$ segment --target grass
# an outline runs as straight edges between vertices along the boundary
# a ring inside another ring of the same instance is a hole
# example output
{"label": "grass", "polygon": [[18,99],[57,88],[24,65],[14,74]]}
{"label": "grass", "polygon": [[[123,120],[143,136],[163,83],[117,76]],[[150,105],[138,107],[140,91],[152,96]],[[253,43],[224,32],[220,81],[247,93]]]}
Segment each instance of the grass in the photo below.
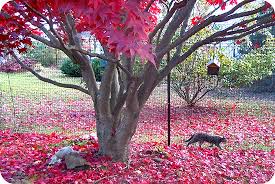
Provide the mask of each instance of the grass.
{"label": "grass", "polygon": [[[33,106],[34,102],[38,102],[43,99],[61,99],[65,101],[72,99],[83,99],[90,98],[85,94],[72,89],[65,89],[41,81],[28,72],[22,73],[13,73],[9,74],[0,72],[0,129],[4,129],[14,127],[17,122],[20,127],[20,121],[26,120],[32,110],[34,110]],[[264,110],[266,109],[273,114],[275,111],[275,104],[271,102],[265,103],[258,101],[238,100],[234,101],[234,99],[218,99],[212,98],[208,100],[214,100],[218,107],[225,109],[225,107],[231,108],[231,104],[236,104],[237,107],[235,113],[238,114],[242,114],[255,115],[260,118],[265,118],[266,115]],[[34,125],[31,127],[27,127],[24,130],[21,128],[23,132],[33,131],[47,134],[54,132],[78,135],[90,133],[89,131],[83,130],[76,130],[72,132],[69,130],[65,130],[58,126],[56,127],[48,128],[41,125]],[[40,74],[61,82],[81,85],[81,79],[79,78],[67,77],[58,70],[47,68],[43,68]],[[166,88],[160,86],[152,95],[151,101],[158,105],[165,106],[166,94]],[[140,142],[157,141],[155,142],[165,141],[163,137],[158,135],[150,135],[145,134],[143,135],[139,135],[136,139]],[[13,116],[13,110],[17,108],[15,120],[11,119],[9,124],[1,122],[5,122],[5,120],[1,120],[1,111],[4,104],[12,108],[3,113],[3,117]],[[186,137],[174,135],[172,137],[174,143],[183,143],[183,141]],[[181,100],[174,94],[172,97],[174,101],[181,102]],[[256,146],[260,149],[270,149],[260,144]],[[30,105],[24,106],[24,101],[19,101],[27,99]],[[51,108],[57,108],[52,111],[58,111],[60,107],[51,106]],[[226,114],[223,118],[222,114],[220,119],[226,118]],[[77,108],[77,106],[73,106],[73,108]]]}
{"label": "grass", "polygon": [[[18,73],[11,73],[7,74],[7,73],[0,72],[0,91],[6,96],[16,96],[27,97],[35,100],[40,100],[46,97],[49,98],[67,98],[67,96],[74,98],[84,98],[88,96],[83,93],[73,89],[69,89],[61,88],[57,86],[41,81],[35,77],[35,76],[28,72]],[[44,68],[40,73],[41,75],[60,82],[70,84],[74,84],[84,86],[80,78],[68,77],[63,74],[58,70],[54,69]]]}
{"label": "grass", "polygon": [[[28,72],[16,73],[6,73],[0,72],[0,130],[19,127],[20,131],[23,132],[35,131],[40,133],[65,132],[60,127],[56,127],[52,129],[49,129],[40,125],[37,128],[35,125],[32,127],[21,127],[20,122],[28,120],[26,119],[36,105],[41,103],[42,100],[60,100],[65,101],[69,100],[84,99],[90,98],[89,96],[83,93],[73,89],[67,89],[52,85],[39,80],[35,76]],[[79,85],[83,85],[80,78],[68,77],[61,73],[59,70],[47,68],[43,68],[40,75],[50,78],[59,82]],[[9,120],[6,120],[1,117],[14,117]]]}
{"label": "grass", "polygon": [[236,108],[235,113],[243,115],[245,114],[250,115],[254,115],[258,117],[264,117],[266,116],[265,111],[269,111],[269,113],[274,114],[275,114],[275,105],[274,101],[263,101],[252,99],[244,100],[240,100],[236,101],[235,99],[225,98],[227,99],[221,99],[214,97],[213,100],[217,102],[219,108],[223,108],[221,109],[226,110],[224,107],[228,106],[230,108],[234,103],[236,106]]}

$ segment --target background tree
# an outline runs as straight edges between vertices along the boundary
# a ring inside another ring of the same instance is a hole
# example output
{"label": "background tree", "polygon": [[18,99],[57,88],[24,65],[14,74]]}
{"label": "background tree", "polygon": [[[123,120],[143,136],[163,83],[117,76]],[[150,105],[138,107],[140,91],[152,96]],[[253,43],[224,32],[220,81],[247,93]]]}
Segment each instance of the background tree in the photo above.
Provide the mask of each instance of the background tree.
{"label": "background tree", "polygon": [[[239,39],[235,42],[238,47],[238,52],[241,54],[237,57],[241,57],[246,54],[247,54],[253,50],[261,47],[265,44],[267,39],[271,37],[274,37],[274,26],[271,26],[273,27],[263,29],[254,33],[253,33],[250,35],[246,36],[246,38]],[[252,15],[251,17],[259,17],[264,16],[269,13],[270,4],[267,4],[264,10],[256,15]],[[241,26],[245,28],[248,25],[243,25]]]}
{"label": "background tree", "polygon": [[225,86],[236,87],[243,87],[251,85],[254,81],[260,80],[268,76],[270,76],[275,69],[275,64],[273,47],[270,48],[269,43],[261,48],[259,48],[255,50],[253,50],[249,53],[243,56],[243,58],[237,60],[233,60],[231,67],[232,68],[228,68],[227,73],[224,78],[224,84]]}
{"label": "background tree", "polygon": [[[192,55],[188,57],[184,63],[180,64],[173,70],[171,74],[172,81],[172,89],[186,102],[188,106],[194,106],[198,102],[203,99],[207,93],[217,88],[219,83],[228,73],[228,72],[232,66],[232,62],[231,59],[223,54],[218,50],[214,50],[208,47],[201,48],[195,51]],[[207,74],[207,68],[206,66],[209,61],[215,57],[221,63],[221,67],[218,76],[212,76]]]}
{"label": "background tree", "polygon": [[[267,27],[274,26],[274,11],[270,7],[268,3],[260,3],[248,9],[242,9],[245,5],[253,3],[257,0],[245,0],[239,3],[235,0],[224,1],[220,0],[186,0],[178,1],[168,0],[164,1],[146,0],[85,0],[81,1],[45,0],[16,0],[6,4],[0,14],[0,54],[9,53],[23,66],[39,79],[61,87],[72,88],[83,92],[91,96],[96,114],[96,125],[99,144],[99,154],[110,156],[115,160],[127,160],[129,143],[136,130],[140,112],[154,89],[172,69],[182,62],[201,46],[213,43],[218,43],[223,41],[239,39]],[[86,84],[86,88],[76,85],[62,83],[43,77],[23,64],[17,54],[27,51],[26,45],[32,45],[32,38],[49,46],[60,50],[66,54],[72,61],[80,66],[83,80]],[[104,54],[91,53],[83,49],[81,43],[81,34],[84,30],[90,32],[103,46]],[[203,37],[183,52],[181,47],[188,39],[202,30],[216,23],[225,23],[227,26],[219,30],[209,36]],[[98,57],[108,62],[99,87],[96,82],[95,74],[87,56]],[[197,3],[205,3],[210,6],[214,6],[212,11],[203,13],[199,16],[190,17]],[[133,72],[133,63],[138,59],[144,62],[142,71],[137,76]],[[175,51],[170,60],[167,64],[162,64],[164,56],[170,51]],[[263,16],[250,18],[250,15],[254,15],[264,10],[269,6],[269,12]],[[220,13],[215,12],[219,8],[225,9],[228,2],[234,7]],[[161,10],[165,14],[159,21],[157,16]],[[179,30],[181,35],[173,40],[175,34]],[[246,24],[246,29],[240,26]],[[160,68],[161,64],[165,66]]]}
{"label": "background tree", "polygon": [[[176,66],[174,70],[173,69],[171,73],[172,85],[172,89],[186,102],[188,106],[194,106],[198,101],[202,100],[205,95],[216,88],[226,72],[231,66],[231,60],[221,53],[221,49],[219,49],[219,46],[213,45],[209,45],[201,47],[194,52],[182,63]],[[203,37],[209,36],[213,33],[212,29],[205,28],[188,40],[182,47],[182,51],[184,52],[188,50],[190,45],[192,45],[198,41]],[[214,59],[218,59],[222,66],[219,73],[219,76],[209,76],[207,73],[207,68],[206,66],[209,61]],[[207,7],[203,7],[204,9]],[[202,10],[198,11],[201,12]]]}
{"label": "background tree", "polygon": [[24,53],[24,57],[30,59],[37,61],[38,63],[42,63],[40,64],[45,67],[49,67],[57,64],[57,60],[56,62],[58,55],[57,57],[58,53],[59,55],[58,50],[57,50],[42,43],[37,41],[33,41],[32,44],[32,48],[29,49],[28,52]]}

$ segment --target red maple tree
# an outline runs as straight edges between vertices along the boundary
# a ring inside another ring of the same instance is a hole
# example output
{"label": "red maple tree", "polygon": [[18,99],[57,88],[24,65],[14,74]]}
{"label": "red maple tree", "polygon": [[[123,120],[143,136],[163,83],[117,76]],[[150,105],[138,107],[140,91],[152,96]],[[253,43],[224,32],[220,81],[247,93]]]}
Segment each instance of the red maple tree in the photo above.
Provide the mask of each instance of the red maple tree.
{"label": "red maple tree", "polygon": [[[174,1],[170,0],[83,0],[79,1],[51,0],[14,0],[5,5],[0,14],[0,54],[11,54],[19,64],[41,80],[62,87],[75,89],[90,95],[94,102],[94,108],[96,112],[97,124],[97,134],[100,148],[98,153],[112,157],[115,160],[126,160],[128,156],[128,148],[130,141],[136,130],[140,112],[154,89],[173,68],[182,62],[196,50],[203,45],[231,40],[236,40],[262,29],[275,25],[274,18],[274,12],[271,7],[267,8],[265,4],[255,4],[246,8],[243,7],[253,4],[257,0],[245,0],[239,3],[235,0],[228,1],[234,7],[226,11],[226,0],[207,0],[203,2],[211,6],[219,7],[208,13],[203,14],[199,19],[191,16],[197,4],[203,1],[189,0]],[[16,50],[20,53],[25,52],[32,43],[32,40],[37,40],[49,46],[63,51],[72,61],[80,66],[83,80],[86,84],[85,88],[77,85],[61,83],[42,76],[21,62]],[[225,22],[225,26],[211,35],[195,43],[186,51],[182,51],[183,43],[203,29],[215,23]],[[84,50],[81,41],[81,32],[88,32],[96,37],[104,49],[104,54],[94,53]],[[97,85],[93,69],[90,64],[88,56],[101,58],[108,61],[100,86]],[[148,61],[138,75],[133,72],[134,61],[141,60]],[[172,59],[164,63],[164,55],[173,51]],[[217,15],[213,15],[218,8],[223,8],[224,12]],[[263,11],[267,11],[264,16],[254,16]],[[195,26],[189,26],[191,21]],[[160,67],[162,62],[165,67]]]}

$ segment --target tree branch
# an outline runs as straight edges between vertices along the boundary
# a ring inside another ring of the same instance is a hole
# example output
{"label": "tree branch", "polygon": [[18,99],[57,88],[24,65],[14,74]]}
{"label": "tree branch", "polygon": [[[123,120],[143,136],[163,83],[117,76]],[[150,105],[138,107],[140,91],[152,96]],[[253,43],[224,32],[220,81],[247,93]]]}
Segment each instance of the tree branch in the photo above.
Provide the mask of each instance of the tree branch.
{"label": "tree branch", "polygon": [[[53,26],[53,23],[52,18],[53,17],[49,16],[49,19],[45,16],[36,10],[28,4],[24,2],[23,4],[30,10],[34,13],[36,14],[48,23],[49,27],[51,31],[56,37],[61,45],[64,47],[65,47],[65,44],[60,35],[58,34]],[[48,10],[50,11],[49,8]],[[49,13],[50,15],[50,12]]]}
{"label": "tree branch", "polygon": [[233,14],[225,17],[223,15],[223,18],[221,18],[216,22],[223,22],[234,19],[248,16],[258,13],[264,10],[265,6],[265,5],[262,6],[256,9],[249,11],[238,13]]}
{"label": "tree branch", "polygon": [[[223,30],[227,37],[227,35],[232,35],[245,32],[253,29],[266,23],[270,23],[272,22],[270,18],[271,16],[271,14],[267,14],[267,16],[259,17],[252,19],[244,21],[241,22],[235,25],[233,25],[224,30]],[[256,20],[259,22],[251,26],[248,26],[248,27],[235,30],[232,30],[235,28],[239,26],[244,24],[244,22],[250,22]],[[231,30],[233,31],[228,31]],[[262,20],[263,19],[265,20]],[[261,20],[263,21],[260,21]]]}
{"label": "tree branch", "polygon": [[51,47],[59,49],[61,48],[55,45],[50,41],[40,36],[34,35],[35,34],[30,34],[30,37],[42,43],[43,43],[48,46]]}
{"label": "tree branch", "polygon": [[36,14],[44,20],[49,24],[50,24],[50,22],[48,18],[35,9],[31,7],[28,3],[24,2],[22,3],[30,10],[34,13]]}
{"label": "tree branch", "polygon": [[[114,74],[116,67],[116,63],[110,62],[109,63],[105,69],[103,76],[101,80],[100,91],[99,101],[100,106],[99,108],[101,113],[103,113],[107,115],[111,115],[110,102],[111,93],[112,85]],[[106,48],[103,48],[106,55],[110,57],[112,57],[111,52],[110,54]]]}
{"label": "tree branch", "polygon": [[[157,58],[161,58],[168,52],[179,45],[204,28],[214,22],[221,22],[231,20],[236,18],[231,17],[231,19],[227,19],[226,17],[233,13],[240,8],[246,4],[254,1],[256,0],[246,0],[244,1],[243,1],[234,7],[229,11],[220,15],[216,16],[211,16],[206,20],[199,24],[194,26],[189,30],[181,37],[180,37],[172,43],[173,44],[168,45],[157,53],[156,52]],[[252,15],[258,12],[259,11],[261,11],[264,6],[261,7],[255,10],[245,12],[240,15],[241,16],[245,16]]]}
{"label": "tree branch", "polygon": [[111,95],[110,101],[111,111],[112,113],[114,109],[116,104],[117,104],[118,97],[119,93],[119,78],[118,69],[120,68],[116,67],[115,67],[114,71],[113,78],[111,86],[111,93],[110,97]]}
{"label": "tree branch", "polygon": [[245,25],[249,23],[254,21],[258,21],[264,19],[265,19],[272,15],[273,14],[266,14],[266,15],[253,18],[245,20],[242,21],[236,24],[234,24],[223,30],[221,30],[225,33],[228,33],[229,30],[232,30],[237,27],[242,27],[240,26]]}
{"label": "tree branch", "polygon": [[[39,28],[40,30],[44,32],[45,35],[47,35],[47,37],[51,40],[49,41],[53,43],[57,46],[54,48],[59,48],[60,46],[60,44],[54,35],[45,28],[44,25],[38,22],[36,22],[32,19],[33,18],[29,19],[28,15],[23,11],[18,12],[26,19],[26,23],[27,21],[29,22],[34,26]],[[11,1],[12,5],[17,9],[19,9],[19,5],[14,1]],[[45,17],[45,16],[38,12],[39,16]],[[42,42],[46,44],[48,42]],[[43,39],[39,39],[39,41],[41,40]],[[20,26],[20,24],[17,25]],[[38,38],[37,36],[36,38]]]}
{"label": "tree branch", "polygon": [[107,61],[111,63],[116,63],[120,69],[121,68],[129,77],[132,77],[132,75],[124,66],[123,68],[123,64],[122,66],[120,62],[119,64],[119,60],[114,59],[101,54],[93,53],[90,52],[79,48],[77,48],[73,46],[68,46],[65,48],[68,48],[70,50],[74,50],[89,56],[92,57],[96,57]]}
{"label": "tree branch", "polygon": [[275,26],[275,22],[269,22],[269,23],[262,25],[254,29],[250,30],[238,35],[229,37],[223,37],[213,38],[212,42],[221,42],[225,41],[238,39],[253,33],[265,28],[272,27],[270,26]]}
{"label": "tree branch", "polygon": [[174,5],[164,18],[159,24],[155,26],[154,30],[149,34],[149,38],[150,42],[151,42],[153,38],[160,29],[163,28],[170,19],[174,14],[176,11],[177,10],[183,7],[187,4],[188,1],[186,0],[184,0],[178,3],[175,3]]}
{"label": "tree branch", "polygon": [[[212,15],[214,13],[221,8],[222,4],[221,4],[213,10],[203,17],[203,19],[205,19]],[[223,3],[225,3],[229,2],[229,0],[227,0]]]}
{"label": "tree branch", "polygon": [[218,77],[215,85],[216,86],[214,86],[211,88],[205,91],[198,99],[193,102],[196,103],[202,99],[205,95],[211,91],[212,91],[217,88],[218,85],[220,80],[219,79]]}
{"label": "tree branch", "polygon": [[148,12],[151,6],[154,2],[156,0],[150,0],[150,1],[147,5],[144,11],[147,12]]}
{"label": "tree branch", "polygon": [[[160,38],[163,31],[165,27],[166,26],[162,26],[158,32],[158,34],[156,39],[156,43],[158,46]],[[165,2],[161,1],[163,5],[164,5],[167,10],[165,17],[166,15],[167,17],[167,13],[168,14],[173,2],[172,0],[169,4],[168,6]]]}
{"label": "tree branch", "polygon": [[[183,61],[190,55],[198,48],[203,45],[215,42],[219,42],[237,39],[241,38],[247,35],[251,34],[260,30],[264,28],[270,27],[275,25],[275,22],[270,19],[270,22],[262,25],[256,28],[245,32],[236,36],[228,37],[224,37],[224,34],[226,34],[226,30],[230,30],[232,27],[236,27],[236,25],[233,25],[228,28],[225,29],[215,33],[208,37],[198,42],[197,42],[193,45],[181,56],[171,61],[165,68],[161,70],[158,77],[158,81],[161,81],[164,77],[168,75],[168,74],[171,70],[173,68],[178,64]],[[252,19],[248,20],[251,21]],[[239,23],[242,24],[242,23],[243,22]]]}
{"label": "tree branch", "polygon": [[75,22],[73,17],[69,12],[66,16],[65,14],[65,24],[69,27],[67,28],[71,31],[69,32],[71,35],[71,37],[74,44],[75,45],[79,48],[81,48],[81,44],[78,38],[77,33],[75,26]]}

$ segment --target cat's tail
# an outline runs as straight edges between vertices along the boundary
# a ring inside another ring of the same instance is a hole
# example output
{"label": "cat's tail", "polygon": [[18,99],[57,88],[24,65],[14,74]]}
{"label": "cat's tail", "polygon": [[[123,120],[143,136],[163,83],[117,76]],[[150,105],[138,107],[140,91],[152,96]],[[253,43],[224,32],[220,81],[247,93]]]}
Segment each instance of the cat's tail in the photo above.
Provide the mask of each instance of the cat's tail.
{"label": "cat's tail", "polygon": [[188,140],[185,140],[185,142],[189,142],[194,136],[193,134]]}

